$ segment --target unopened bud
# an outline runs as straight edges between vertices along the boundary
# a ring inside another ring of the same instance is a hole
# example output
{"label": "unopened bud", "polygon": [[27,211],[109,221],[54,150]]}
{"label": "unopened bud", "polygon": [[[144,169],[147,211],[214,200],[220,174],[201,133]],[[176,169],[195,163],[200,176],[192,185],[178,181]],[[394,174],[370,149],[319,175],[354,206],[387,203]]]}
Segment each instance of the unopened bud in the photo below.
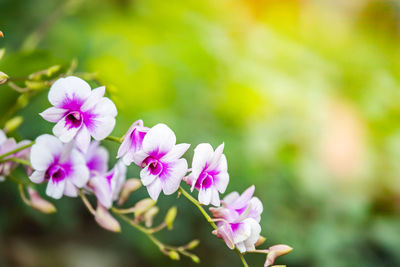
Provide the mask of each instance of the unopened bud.
{"label": "unopened bud", "polygon": [[4,35],[2,31],[0,31],[0,37],[3,38],[4,38]]}
{"label": "unopened bud", "polygon": [[141,183],[140,179],[134,178],[130,179],[128,179],[123,186],[121,191],[120,198],[118,201],[118,205],[121,205],[126,202],[126,201],[129,197],[130,194],[135,191],[141,187]]}
{"label": "unopened bud", "polygon": [[190,257],[193,262],[196,263],[200,263],[200,261],[199,257],[195,255],[191,255]]}
{"label": "unopened bud", "polygon": [[262,236],[261,235],[255,244],[255,247],[257,247],[263,244],[266,240],[266,238]]}
{"label": "unopened bud", "polygon": [[9,120],[5,123],[4,131],[8,133],[11,132],[12,132],[18,128],[22,123],[23,121],[23,117],[19,116],[17,116]]}
{"label": "unopened bud", "polygon": [[175,219],[177,215],[177,208],[178,207],[174,206],[170,208],[167,213],[165,219],[166,225],[167,223],[167,227],[170,231],[173,227],[173,224]]}
{"label": "unopened bud", "polygon": [[8,75],[3,72],[0,71],[0,85],[6,83],[8,79]]}
{"label": "unopened bud", "polygon": [[272,265],[277,257],[282,256],[289,253],[293,250],[293,248],[287,245],[285,245],[279,244],[281,245],[276,245],[269,248],[269,252],[266,259],[264,266],[265,267]]}
{"label": "unopened bud", "polygon": [[180,256],[179,253],[173,250],[169,252],[169,257],[173,260],[180,260]]}
{"label": "unopened bud", "polygon": [[29,96],[26,94],[21,94],[17,99],[17,103],[18,107],[22,108],[26,106],[28,104],[29,100]]}
{"label": "unopened bud", "polygon": [[159,208],[156,206],[155,206],[151,208],[144,214],[144,219],[146,227],[151,227],[153,223],[153,220],[155,216],[159,211]]}
{"label": "unopened bud", "polygon": [[136,203],[136,204],[134,207],[134,212],[135,218],[137,218],[143,214],[148,210],[155,205],[156,202],[150,198],[145,198],[147,199],[143,199]]}
{"label": "unopened bud", "polygon": [[56,212],[56,209],[53,204],[48,201],[43,199],[39,194],[37,191],[30,187],[28,187],[28,193],[30,198],[31,206],[35,209],[43,213],[49,214],[52,213]]}
{"label": "unopened bud", "polygon": [[45,81],[32,81],[29,80],[25,81],[26,88],[27,87],[32,90],[39,90],[43,89],[47,87],[47,85]]}
{"label": "unopened bud", "polygon": [[187,246],[186,245],[187,249],[191,250],[195,248],[199,245],[200,241],[198,239],[194,239],[196,240],[192,240]]}
{"label": "unopened bud", "polygon": [[109,231],[116,232],[120,232],[121,230],[119,222],[110,214],[106,208],[99,203],[98,204],[95,215],[95,219],[98,224],[105,229]]}
{"label": "unopened bud", "polygon": [[54,65],[47,69],[46,74],[48,77],[52,77],[52,76],[60,71],[61,67],[60,65]]}

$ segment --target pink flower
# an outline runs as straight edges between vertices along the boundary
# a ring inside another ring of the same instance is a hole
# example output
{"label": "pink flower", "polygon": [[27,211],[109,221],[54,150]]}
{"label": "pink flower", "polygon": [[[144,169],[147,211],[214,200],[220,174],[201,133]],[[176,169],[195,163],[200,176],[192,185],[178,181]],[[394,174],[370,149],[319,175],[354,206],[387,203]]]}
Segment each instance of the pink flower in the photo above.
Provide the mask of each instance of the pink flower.
{"label": "pink flower", "polygon": [[224,144],[222,144],[214,151],[210,144],[203,143],[198,145],[195,149],[192,165],[192,172],[188,177],[187,181],[191,186],[191,191],[195,188],[199,191],[198,199],[200,203],[207,205],[211,203],[215,206],[219,206],[220,202],[219,193],[224,193],[229,182],[229,175],[227,172],[227,161],[225,155],[223,154]]}
{"label": "pink flower", "polygon": [[109,155],[108,156],[108,151],[103,147],[99,146],[99,142],[95,141],[92,141],[87,151],[84,155],[86,163],[87,166],[90,172],[90,176],[92,176],[100,174],[107,172]]}
{"label": "pink flower", "polygon": [[[14,138],[8,138],[2,130],[0,130],[0,156],[30,143],[30,141],[26,140],[20,141],[22,142],[17,143]],[[9,161],[0,164],[0,181],[2,181],[6,178],[3,176],[8,176],[11,172],[18,164],[14,162]],[[27,148],[23,150],[10,155],[4,158],[6,159],[11,157],[23,159],[27,159],[29,156],[30,148]],[[30,172],[30,168],[26,168],[26,169],[28,173]]]}
{"label": "pink flower", "polygon": [[41,183],[46,180],[48,183],[46,190],[46,194],[51,197],[58,199],[63,195],[74,197],[78,196],[78,188],[85,186],[89,178],[89,171],[87,167],[83,156],[80,151],[73,147],[73,143],[64,144],[57,138],[53,136],[45,134],[38,137],[31,150],[31,164],[35,171],[33,173],[29,178],[33,183]]}
{"label": "pink flower", "polygon": [[123,162],[128,166],[134,161],[134,155],[142,149],[143,140],[146,134],[149,130],[149,128],[143,126],[143,120],[139,120],[134,122],[123,137],[123,141],[118,151],[117,159],[122,157]]}
{"label": "pink flower", "polygon": [[254,190],[254,186],[250,186],[241,196],[236,192],[232,192],[225,197],[222,202],[223,207],[214,208],[210,208],[210,210],[219,223],[217,223],[218,229],[212,232],[224,240],[228,247],[232,249],[236,246],[241,252],[250,251],[255,250],[255,244],[260,236],[261,228],[259,223],[260,221],[260,216],[263,210],[262,202],[257,197],[253,197]]}
{"label": "pink flower", "polygon": [[119,194],[126,179],[126,173],[127,169],[125,165],[120,161],[116,163],[116,164],[112,170],[108,172],[103,174],[99,173],[89,180],[88,186],[92,189],[94,193],[101,205],[108,209],[112,206],[113,201],[117,200]]}
{"label": "pink flower", "polygon": [[187,171],[187,164],[186,160],[181,158],[191,144],[180,144],[176,145],[176,137],[174,133],[169,127],[164,124],[158,124],[149,130],[143,140],[143,149],[134,155],[134,162],[142,168],[140,175],[142,183],[147,189],[150,196],[153,200],[157,200],[160,193],[162,191],[167,195],[172,194],[178,190],[181,181]]}
{"label": "pink flower", "polygon": [[96,140],[101,140],[107,137],[112,131],[115,125],[115,118],[117,111],[113,102],[109,98],[103,97],[106,90],[104,86],[91,90],[89,84],[77,77],[70,76],[65,78],[58,79],[51,87],[49,93],[48,98],[53,107],[50,107],[40,114],[45,120],[56,123],[52,131],[62,142],[67,143],[75,138],[77,145],[82,151],[86,151],[90,143],[91,136]]}

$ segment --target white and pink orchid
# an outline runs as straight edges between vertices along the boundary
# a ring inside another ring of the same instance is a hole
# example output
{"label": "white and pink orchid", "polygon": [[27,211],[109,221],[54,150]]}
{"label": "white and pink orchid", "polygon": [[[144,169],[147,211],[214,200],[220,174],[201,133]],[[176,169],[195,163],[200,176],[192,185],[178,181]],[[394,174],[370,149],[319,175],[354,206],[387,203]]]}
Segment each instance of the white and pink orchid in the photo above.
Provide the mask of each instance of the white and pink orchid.
{"label": "white and pink orchid", "polygon": [[157,124],[148,131],[143,140],[142,146],[142,150],[134,154],[134,162],[142,168],[140,175],[142,183],[147,189],[150,196],[153,200],[157,200],[162,190],[166,196],[172,194],[178,190],[181,180],[187,172],[187,164],[186,160],[181,158],[191,144],[180,144],[176,145],[176,137],[174,133],[169,127],[164,124]]}
{"label": "white and pink orchid", "polygon": [[101,205],[108,209],[111,208],[113,201],[117,200],[120,192],[125,182],[126,178],[127,167],[119,160],[111,171],[104,173],[98,173],[93,177],[89,181],[88,185],[93,191],[97,199]]}
{"label": "white and pink orchid", "polygon": [[206,143],[202,143],[197,146],[194,151],[194,155],[192,163],[192,172],[187,178],[187,183],[191,185],[191,191],[193,191],[195,187],[199,192],[198,198],[200,203],[207,205],[211,204],[215,206],[220,206],[220,200],[219,193],[224,193],[229,182],[229,175],[227,171],[227,161],[225,155],[223,154],[224,144],[222,144],[214,151],[211,145]]}
{"label": "white and pink orchid", "polygon": [[84,158],[81,152],[75,148],[73,143],[63,144],[57,137],[45,134],[38,137],[31,149],[30,161],[33,168],[35,170],[29,178],[33,183],[41,183],[47,180],[48,184],[46,190],[46,194],[51,197],[58,199],[64,195],[72,197],[76,197],[78,194],[78,188],[84,187],[89,179],[89,172]]}
{"label": "white and pink orchid", "polygon": [[115,118],[117,114],[117,110],[113,102],[108,98],[104,97],[105,90],[104,86],[91,90],[90,85],[86,82],[78,77],[70,76],[71,77],[61,78],[54,83],[50,89],[48,96],[49,102],[54,106],[47,109],[39,114],[46,120],[57,124],[53,128],[54,135],[58,137],[63,143],[67,143],[74,139],[81,150],[86,151],[90,143],[91,136],[96,140],[102,140],[108,136],[112,131],[115,125]]}
{"label": "white and pink orchid", "polygon": [[118,151],[117,158],[122,158],[123,162],[128,166],[134,161],[134,154],[142,150],[142,146],[143,140],[146,134],[149,130],[149,128],[143,126],[143,120],[138,120],[134,122],[123,137],[123,141]]}
{"label": "white and pink orchid", "polygon": [[98,141],[92,141],[87,151],[84,155],[85,160],[88,168],[90,172],[90,176],[92,177],[96,175],[103,174],[107,172],[108,166],[108,162],[109,156],[108,152],[104,147],[100,146]]}
{"label": "white and pink orchid", "polygon": [[261,228],[259,223],[261,214],[263,209],[262,204],[259,199],[253,196],[254,190],[254,186],[250,186],[241,196],[236,192],[232,192],[225,197],[222,202],[223,207],[214,208],[210,208],[214,218],[216,219],[218,228],[213,233],[224,240],[228,247],[232,249],[236,247],[242,252],[251,251],[255,250],[255,244],[260,236]]}

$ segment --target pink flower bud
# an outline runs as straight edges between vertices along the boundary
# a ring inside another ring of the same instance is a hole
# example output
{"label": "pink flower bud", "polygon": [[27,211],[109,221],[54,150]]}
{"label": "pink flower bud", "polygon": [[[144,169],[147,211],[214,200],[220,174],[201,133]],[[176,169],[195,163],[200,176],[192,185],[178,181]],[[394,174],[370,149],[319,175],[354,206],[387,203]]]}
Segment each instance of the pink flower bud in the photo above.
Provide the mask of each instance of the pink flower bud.
{"label": "pink flower bud", "polygon": [[43,213],[47,213],[48,214],[56,212],[56,209],[53,204],[44,199],[39,195],[37,191],[32,188],[28,187],[28,193],[30,197],[31,205],[33,208]]}
{"label": "pink flower bud", "polygon": [[123,186],[118,203],[118,205],[121,205],[126,202],[126,201],[129,197],[130,194],[135,191],[141,187],[141,184],[140,179],[132,178],[133,179],[128,179]]}
{"label": "pink flower bud", "polygon": [[293,248],[287,245],[279,244],[280,245],[276,245],[269,248],[269,252],[267,255],[266,261],[265,262],[264,267],[268,267],[268,266],[272,265],[277,257],[282,256],[289,253],[293,250]]}
{"label": "pink flower bud", "polygon": [[135,218],[137,218],[143,214],[147,211],[152,207],[154,206],[156,202],[153,200],[149,198],[145,198],[147,199],[143,199],[136,203],[136,204],[134,207],[134,212]]}
{"label": "pink flower bud", "polygon": [[121,230],[120,225],[116,219],[110,214],[106,208],[99,203],[98,202],[97,211],[96,209],[95,219],[98,224],[105,229],[114,232],[120,232]]}

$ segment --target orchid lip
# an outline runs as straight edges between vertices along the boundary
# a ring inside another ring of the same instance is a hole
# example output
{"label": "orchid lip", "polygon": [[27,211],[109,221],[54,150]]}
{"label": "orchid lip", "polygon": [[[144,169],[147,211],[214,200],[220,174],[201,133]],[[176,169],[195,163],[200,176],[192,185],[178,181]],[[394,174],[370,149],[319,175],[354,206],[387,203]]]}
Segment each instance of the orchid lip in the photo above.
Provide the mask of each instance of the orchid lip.
{"label": "orchid lip", "polygon": [[78,127],[82,124],[83,120],[83,118],[82,114],[78,111],[70,111],[66,116],[66,124],[68,124],[70,128],[74,128]]}

